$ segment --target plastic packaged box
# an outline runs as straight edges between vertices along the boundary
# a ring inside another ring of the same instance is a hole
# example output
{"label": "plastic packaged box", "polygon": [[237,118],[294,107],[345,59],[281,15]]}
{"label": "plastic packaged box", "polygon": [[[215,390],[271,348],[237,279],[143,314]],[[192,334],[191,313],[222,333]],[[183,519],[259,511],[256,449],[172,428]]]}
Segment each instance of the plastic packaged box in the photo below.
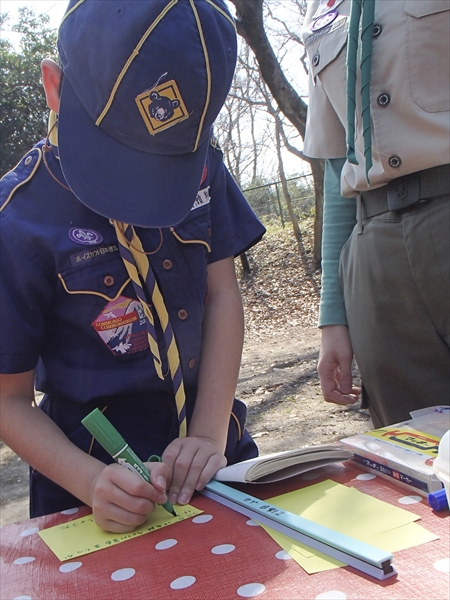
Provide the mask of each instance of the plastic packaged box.
{"label": "plastic packaged box", "polygon": [[[439,444],[443,436],[450,428],[450,406],[442,405],[410,412],[412,419],[406,421],[346,438],[341,441],[355,453],[353,460],[362,468],[385,478],[396,484],[413,492],[427,497],[429,493],[439,490],[443,487],[443,482],[437,475],[433,466],[439,450]],[[448,477],[448,460],[447,462],[447,479]]]}

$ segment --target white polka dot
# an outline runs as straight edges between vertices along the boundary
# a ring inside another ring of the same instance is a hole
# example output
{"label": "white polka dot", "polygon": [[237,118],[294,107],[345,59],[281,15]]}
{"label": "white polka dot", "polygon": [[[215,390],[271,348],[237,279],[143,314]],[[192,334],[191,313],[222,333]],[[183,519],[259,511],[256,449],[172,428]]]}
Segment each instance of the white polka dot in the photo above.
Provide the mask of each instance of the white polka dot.
{"label": "white polka dot", "polygon": [[12,600],[31,600],[33,599],[29,596],[27,595],[22,595],[17,597],[16,597]]}
{"label": "white polka dot", "polygon": [[235,546],[231,544],[221,544],[223,545],[218,545],[212,548],[211,551],[214,554],[218,555],[230,553],[234,551],[235,550]]}
{"label": "white polka dot", "polygon": [[38,532],[39,530],[39,528],[38,527],[35,527],[28,529],[21,532],[19,536],[24,537],[32,535]]}
{"label": "white polka dot", "polygon": [[176,579],[170,583],[171,590],[172,589],[183,589],[189,587],[195,583],[196,579],[195,577],[191,576],[183,576]]}
{"label": "white polka dot", "polygon": [[286,552],[287,551],[282,550],[278,552],[277,552],[275,556],[277,559],[282,560],[289,560],[293,558]]}
{"label": "white polka dot", "polygon": [[14,561],[14,564],[19,565],[26,564],[34,561],[35,559],[35,557],[20,557]]}
{"label": "white polka dot", "polygon": [[312,471],[310,471],[302,475],[301,479],[304,480],[313,480],[319,478],[321,474],[314,470]]}
{"label": "white polka dot", "polygon": [[321,593],[315,597],[315,600],[345,600],[347,597],[345,593],[338,591],[333,590]]}
{"label": "white polka dot", "polygon": [[237,589],[237,594],[242,597],[249,598],[254,597],[263,593],[266,589],[264,585],[260,583],[250,583],[242,586]]}
{"label": "white polka dot", "polygon": [[111,578],[114,581],[124,581],[128,579],[129,579],[135,575],[135,569],[131,568],[124,568],[116,571],[112,573]]}
{"label": "white polka dot", "polygon": [[251,519],[247,521],[246,520],[246,525],[251,526],[253,526],[258,527],[259,525],[259,524]]}
{"label": "white polka dot", "polygon": [[167,539],[160,542],[155,545],[155,549],[160,550],[164,550],[170,548],[174,546],[178,543],[177,540],[173,539]]}
{"label": "white polka dot", "polygon": [[377,475],[370,473],[363,473],[365,474],[361,474],[356,477],[357,480],[368,481],[366,480],[371,480],[377,477]]}
{"label": "white polka dot", "polygon": [[69,509],[68,509],[61,511],[61,514],[66,515],[71,515],[77,513],[79,510],[79,508],[77,507]]}
{"label": "white polka dot", "polygon": [[450,573],[450,560],[449,558],[445,558],[437,561],[433,564],[433,567],[438,571],[445,573]]}
{"label": "white polka dot", "polygon": [[211,515],[201,515],[194,517],[192,520],[193,523],[205,523],[211,520],[214,517]]}
{"label": "white polka dot", "polygon": [[414,504],[422,501],[423,498],[420,496],[412,495],[410,496],[406,496],[399,498],[398,502],[405,505]]}
{"label": "white polka dot", "polygon": [[59,571],[63,573],[69,573],[74,571],[81,567],[83,563],[81,562],[69,562],[71,563],[66,563],[62,565],[59,567]]}

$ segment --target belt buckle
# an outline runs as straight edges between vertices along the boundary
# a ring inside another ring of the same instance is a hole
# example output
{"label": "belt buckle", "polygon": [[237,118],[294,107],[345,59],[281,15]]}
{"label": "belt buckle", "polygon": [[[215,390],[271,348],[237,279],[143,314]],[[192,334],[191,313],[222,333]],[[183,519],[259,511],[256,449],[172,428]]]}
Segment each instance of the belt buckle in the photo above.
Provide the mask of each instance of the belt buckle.
{"label": "belt buckle", "polygon": [[419,201],[420,197],[419,188],[419,176],[416,172],[409,175],[392,180],[387,186],[387,201],[389,210],[394,211],[401,210]]}

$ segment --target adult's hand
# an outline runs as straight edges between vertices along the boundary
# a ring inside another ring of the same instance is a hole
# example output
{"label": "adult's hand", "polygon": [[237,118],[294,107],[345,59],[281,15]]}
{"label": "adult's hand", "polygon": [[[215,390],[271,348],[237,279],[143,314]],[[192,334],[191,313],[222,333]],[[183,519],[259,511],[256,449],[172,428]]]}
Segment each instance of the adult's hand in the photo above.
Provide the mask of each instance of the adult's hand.
{"label": "adult's hand", "polygon": [[330,325],[322,327],[322,339],[321,348],[318,365],[318,370],[323,397],[325,401],[343,405],[354,404],[358,399],[361,392],[360,388],[353,386],[353,381],[351,368],[353,357],[353,352],[347,326],[339,325]]}

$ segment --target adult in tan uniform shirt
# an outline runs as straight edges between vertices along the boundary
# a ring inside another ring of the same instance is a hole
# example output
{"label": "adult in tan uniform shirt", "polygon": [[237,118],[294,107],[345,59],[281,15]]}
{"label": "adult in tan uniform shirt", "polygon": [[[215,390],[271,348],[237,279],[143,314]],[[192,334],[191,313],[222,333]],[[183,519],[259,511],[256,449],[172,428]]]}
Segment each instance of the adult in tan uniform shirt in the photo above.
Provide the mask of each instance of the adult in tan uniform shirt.
{"label": "adult in tan uniform shirt", "polygon": [[410,411],[429,406],[450,403],[450,278],[449,270],[450,190],[450,0],[376,0],[372,37],[370,92],[372,166],[366,176],[361,116],[360,73],[357,68],[355,153],[358,164],[351,164],[346,158],[347,109],[346,72],[347,37],[352,0],[313,0],[309,5],[303,31],[310,67],[309,103],[304,152],[307,156],[326,159],[323,246],[323,275],[319,325],[323,331],[319,369],[324,400],[349,405],[357,400],[360,390],[352,386],[351,363],[354,353],[362,376],[362,406],[368,406],[375,427],[408,419]]}

